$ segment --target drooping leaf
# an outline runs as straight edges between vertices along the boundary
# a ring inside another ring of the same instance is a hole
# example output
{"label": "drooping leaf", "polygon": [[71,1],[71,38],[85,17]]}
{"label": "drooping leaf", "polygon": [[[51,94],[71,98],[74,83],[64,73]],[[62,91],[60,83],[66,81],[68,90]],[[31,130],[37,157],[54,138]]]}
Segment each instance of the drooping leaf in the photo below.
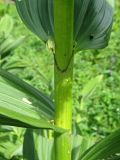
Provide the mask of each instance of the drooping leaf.
{"label": "drooping leaf", "polygon": [[113,9],[106,0],[76,0],[75,7],[76,8],[75,11],[75,33],[74,37],[76,41],[76,50],[93,49],[103,48],[106,46],[107,46],[109,38],[112,25],[113,17]]}
{"label": "drooping leaf", "polygon": [[[48,20],[49,19],[48,10],[48,8],[50,12],[52,11],[50,7],[51,7],[51,5],[48,6],[48,1],[46,0],[42,1],[34,0],[36,1],[22,0],[24,1],[19,0],[21,1],[16,1],[16,5],[18,10],[19,15],[20,13],[21,18],[26,25],[27,25],[30,30],[34,32],[37,36],[41,38],[45,41],[47,41],[48,37],[48,35],[49,33],[51,37],[51,34],[49,29],[48,31],[44,29],[47,29],[45,28],[48,27],[50,29],[50,26],[47,26],[46,25],[45,21],[46,22],[45,18],[46,16]],[[43,9],[39,10],[39,8],[40,7]],[[51,2],[49,3],[50,4],[51,4]],[[41,4],[42,2],[42,6]],[[52,15],[51,17],[53,17]],[[52,22],[53,24],[53,21]]]}
{"label": "drooping leaf", "polygon": [[95,145],[89,149],[80,157],[79,158],[78,160],[108,160],[106,159],[115,160],[120,159],[120,129],[114,132],[109,136],[99,142]]}
{"label": "drooping leaf", "polygon": [[49,98],[48,98],[43,94],[36,89],[24,82],[15,76],[1,69],[0,70],[0,75],[4,77],[8,82],[13,83],[14,83],[11,87],[6,81],[0,80],[0,122],[3,124],[9,124],[17,126],[32,128],[45,128],[54,129],[57,131],[62,131],[62,130],[58,128],[51,123],[51,120],[53,120],[53,117],[54,113],[52,109],[50,109],[54,106],[51,106],[52,103]]}
{"label": "drooping leaf", "polygon": [[[75,52],[85,49],[94,49],[103,48],[107,46],[110,35],[113,19],[113,5],[109,5],[111,4],[110,0],[99,0],[101,1],[95,0],[75,0],[74,3],[75,3],[74,12],[74,38]],[[44,41],[48,41],[49,39],[53,39],[54,41],[54,27],[53,6],[53,0],[16,0],[16,6],[19,14],[21,18],[28,28]],[[112,4],[114,1],[112,0]]]}
{"label": "drooping leaf", "polygon": [[2,69],[0,69],[0,75],[7,80],[8,84],[9,83],[16,88],[19,88],[22,92],[26,93],[26,94],[31,96],[31,99],[33,96],[36,100],[37,98],[37,104],[38,102],[41,103],[42,101],[42,104],[45,104],[43,108],[41,109],[45,110],[42,112],[46,113],[46,114],[50,112],[49,116],[47,115],[48,117],[50,116],[53,117],[54,115],[54,107],[53,103],[50,98],[40,91],[36,89],[30,85],[18,78],[19,77],[14,76],[10,73]]}

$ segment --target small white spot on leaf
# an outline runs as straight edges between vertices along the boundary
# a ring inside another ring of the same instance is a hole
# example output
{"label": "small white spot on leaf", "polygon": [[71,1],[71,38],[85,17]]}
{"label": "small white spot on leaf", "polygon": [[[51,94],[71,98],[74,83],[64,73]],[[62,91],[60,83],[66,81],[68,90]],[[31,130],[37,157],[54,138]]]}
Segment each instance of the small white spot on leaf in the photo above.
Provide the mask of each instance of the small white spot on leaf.
{"label": "small white spot on leaf", "polygon": [[31,102],[26,98],[24,98],[26,97],[22,98],[22,101],[26,103],[31,105],[33,103]]}

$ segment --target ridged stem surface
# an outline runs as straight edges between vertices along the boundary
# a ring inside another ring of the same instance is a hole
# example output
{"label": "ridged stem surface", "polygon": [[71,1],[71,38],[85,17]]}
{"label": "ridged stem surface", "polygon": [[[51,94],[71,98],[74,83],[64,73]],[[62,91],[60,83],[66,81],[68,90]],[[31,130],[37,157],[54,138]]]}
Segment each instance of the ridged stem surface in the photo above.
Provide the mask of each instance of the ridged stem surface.
{"label": "ridged stem surface", "polygon": [[56,125],[63,128],[67,130],[67,132],[63,134],[55,134],[55,160],[71,160],[71,136],[72,116],[72,94],[73,64],[73,59],[74,59],[72,51],[73,49],[73,22],[74,4],[74,0],[54,0],[54,16],[55,36],[55,45],[54,66],[54,71],[55,79],[54,77],[55,91],[55,125]]}

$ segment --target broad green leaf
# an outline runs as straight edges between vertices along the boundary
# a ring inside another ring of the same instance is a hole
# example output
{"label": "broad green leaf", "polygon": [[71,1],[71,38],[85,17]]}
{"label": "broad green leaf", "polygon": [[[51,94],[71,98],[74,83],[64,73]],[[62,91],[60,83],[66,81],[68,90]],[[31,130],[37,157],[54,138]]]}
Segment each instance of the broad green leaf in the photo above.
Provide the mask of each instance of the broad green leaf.
{"label": "broad green leaf", "polygon": [[[46,0],[42,1],[43,5],[41,6],[41,0],[37,1],[39,0],[29,1],[31,0],[19,0],[21,1],[16,1],[16,5],[19,15],[20,13],[21,18],[26,25],[27,25],[30,30],[34,32],[34,33],[45,41],[48,39],[48,35],[49,33],[51,37],[51,35],[50,31],[47,31],[47,34],[46,33],[45,29],[46,29],[47,25],[46,27],[45,21],[46,23],[45,17],[49,18],[48,11],[48,9],[51,13],[51,5],[48,5]],[[42,8],[42,10],[38,10],[39,7],[43,7]],[[42,15],[45,14],[44,16]],[[49,25],[48,27],[50,27]]]}
{"label": "broad green leaf", "polygon": [[[52,135],[47,134],[45,130],[44,131],[38,130],[33,130],[27,129],[24,138],[24,145],[23,149],[24,157],[26,160],[34,160],[32,159],[39,160],[56,160],[54,159],[55,154],[54,149],[54,137],[50,136]],[[72,138],[72,160],[78,160],[79,157],[90,147],[95,143],[95,139],[92,138],[92,140],[90,137],[84,138],[79,135],[73,135]],[[27,147],[30,146],[29,148]]]}
{"label": "broad green leaf", "polygon": [[[31,160],[35,159],[35,153],[34,146],[33,131],[32,129],[27,129],[24,136],[23,151],[23,156],[25,160]],[[37,141],[36,143],[38,143]],[[38,160],[37,158],[36,160]]]}
{"label": "broad green leaf", "polygon": [[72,147],[73,145],[72,152],[72,160],[78,160],[79,158],[80,157],[81,157],[83,153],[95,143],[95,138],[85,137],[83,137],[79,135],[73,135],[73,142]]}
{"label": "broad green leaf", "polygon": [[[34,160],[32,159],[39,160],[55,160],[54,157],[54,140],[51,136],[51,138],[47,137],[45,137],[44,132],[47,132],[45,131],[37,130],[33,130],[27,129],[27,130],[24,137],[23,155],[25,159],[26,160]],[[29,145],[29,149],[28,147]]]}
{"label": "broad green leaf", "polygon": [[[16,97],[13,97],[4,93],[1,91],[0,92],[0,114],[7,117],[11,118],[11,122],[12,120],[12,119],[22,122],[28,125],[28,127],[31,126],[39,128],[51,128],[51,126],[49,122],[50,121],[46,119],[42,114],[39,109],[36,108],[32,105],[28,103],[32,103],[30,101],[26,99],[25,102],[22,98],[21,100]],[[0,85],[0,88],[2,85],[4,84]],[[8,121],[8,123],[6,122],[8,125],[9,123]],[[16,125],[17,127],[17,123],[16,121]],[[0,117],[1,119],[3,118],[1,117]],[[11,91],[10,89],[9,91]],[[14,93],[16,93],[15,91]]]}
{"label": "broad green leaf", "polygon": [[75,33],[74,37],[76,41],[76,51],[80,50],[89,49],[94,49],[103,48],[106,46],[107,46],[110,35],[111,27],[112,27],[113,15],[113,9],[111,5],[105,0],[74,0],[76,1],[75,6],[75,15]]}
{"label": "broad green leaf", "polygon": [[44,110],[43,112],[47,114],[48,113],[50,112],[50,116],[49,114],[50,118],[52,116],[53,118],[54,114],[54,107],[53,103],[50,98],[45,95],[45,94],[38,90],[33,87],[20,79],[18,77],[14,76],[10,73],[2,69],[0,69],[0,75],[8,81],[6,82],[8,82],[13,86],[18,89],[20,89],[23,93],[24,91],[24,94],[30,95],[32,99],[33,97],[38,101],[35,103],[40,103],[40,105],[42,101],[42,104],[45,104],[43,108],[40,108]]}
{"label": "broad green leaf", "polygon": [[[93,49],[104,48],[108,43],[112,26],[113,18],[113,2],[115,1],[105,0],[75,0],[74,3],[75,3],[74,14],[74,46],[75,52],[86,49]],[[28,28],[44,41],[47,41],[52,38],[54,41],[54,28],[53,7],[53,0],[16,0],[16,6],[19,14],[21,18]]]}
{"label": "broad green leaf", "polygon": [[119,159],[118,160],[120,159],[120,129],[116,131],[109,136],[102,140],[92,147],[85,152],[78,160],[106,160],[108,159],[113,160],[117,159],[115,160]]}
{"label": "broad green leaf", "polygon": [[54,113],[52,109],[53,106],[51,106],[52,103],[49,98],[48,98],[43,94],[31,86],[21,80],[15,76],[1,69],[0,70],[0,75],[4,77],[9,82],[14,83],[14,85],[7,84],[7,82],[0,79],[0,121],[2,124],[18,126],[32,128],[42,128],[55,129],[55,131],[63,131],[52,124],[53,118]]}

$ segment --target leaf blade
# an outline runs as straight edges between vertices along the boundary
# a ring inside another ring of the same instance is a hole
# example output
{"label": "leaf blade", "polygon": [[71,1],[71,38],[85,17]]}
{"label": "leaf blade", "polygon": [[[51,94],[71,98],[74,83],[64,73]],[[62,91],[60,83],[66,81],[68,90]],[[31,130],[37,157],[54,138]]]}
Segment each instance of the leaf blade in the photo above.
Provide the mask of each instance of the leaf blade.
{"label": "leaf blade", "polygon": [[79,160],[99,160],[97,159],[101,160],[106,159],[113,157],[114,159],[114,156],[117,156],[117,153],[120,157],[120,144],[119,146],[120,142],[120,129],[118,129],[118,130],[112,133],[112,134],[101,141],[99,142],[95,145],[89,149],[87,149],[89,150],[85,152],[82,157],[79,158]]}

